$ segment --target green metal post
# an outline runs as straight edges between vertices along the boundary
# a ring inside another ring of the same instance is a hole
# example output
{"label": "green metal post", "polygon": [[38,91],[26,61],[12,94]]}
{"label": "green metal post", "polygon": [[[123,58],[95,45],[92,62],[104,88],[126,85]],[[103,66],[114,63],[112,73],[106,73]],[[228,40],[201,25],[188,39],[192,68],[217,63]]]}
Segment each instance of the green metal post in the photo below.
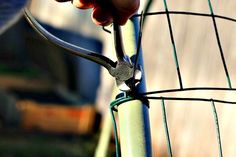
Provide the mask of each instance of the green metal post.
{"label": "green metal post", "polygon": [[[119,128],[120,139],[121,155],[123,157],[152,157],[151,139],[150,130],[149,117],[149,113],[148,109],[147,104],[143,104],[140,100],[135,100],[133,101],[127,102],[118,106]],[[132,56],[136,54],[137,37],[138,27],[138,20],[134,19],[136,20],[130,21],[122,28],[123,40],[124,48],[127,55]],[[137,90],[141,92],[145,92],[146,91],[144,74],[143,74],[141,83],[138,85]],[[140,53],[139,60],[138,64],[143,66],[142,53]]]}

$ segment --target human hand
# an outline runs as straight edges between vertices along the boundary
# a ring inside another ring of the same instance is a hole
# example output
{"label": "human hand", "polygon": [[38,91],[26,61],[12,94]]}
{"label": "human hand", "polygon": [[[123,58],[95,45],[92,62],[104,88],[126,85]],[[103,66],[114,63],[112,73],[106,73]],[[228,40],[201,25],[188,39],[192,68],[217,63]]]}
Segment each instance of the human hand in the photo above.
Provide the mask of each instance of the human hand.
{"label": "human hand", "polygon": [[80,9],[93,9],[93,11],[91,15],[91,17],[94,23],[98,25],[102,25],[105,26],[110,24],[114,21],[121,25],[123,25],[127,22],[128,18],[132,16],[138,9],[139,8],[140,0],[55,0],[59,2],[64,2],[71,1],[73,5]]}

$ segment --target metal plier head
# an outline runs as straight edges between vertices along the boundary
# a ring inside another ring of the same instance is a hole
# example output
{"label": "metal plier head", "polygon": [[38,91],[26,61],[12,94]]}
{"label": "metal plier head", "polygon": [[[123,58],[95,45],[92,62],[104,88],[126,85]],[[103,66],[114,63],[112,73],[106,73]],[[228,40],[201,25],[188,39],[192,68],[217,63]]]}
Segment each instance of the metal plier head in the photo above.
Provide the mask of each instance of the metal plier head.
{"label": "metal plier head", "polygon": [[112,76],[116,78],[116,83],[119,89],[123,91],[131,91],[141,80],[142,72],[141,74],[141,69],[139,68],[134,67],[129,57],[129,56],[126,55],[123,48],[122,37],[121,29],[119,25],[115,23],[113,23],[113,30],[114,42],[116,54],[117,59],[118,59],[116,63],[117,63],[115,68],[109,71]]}

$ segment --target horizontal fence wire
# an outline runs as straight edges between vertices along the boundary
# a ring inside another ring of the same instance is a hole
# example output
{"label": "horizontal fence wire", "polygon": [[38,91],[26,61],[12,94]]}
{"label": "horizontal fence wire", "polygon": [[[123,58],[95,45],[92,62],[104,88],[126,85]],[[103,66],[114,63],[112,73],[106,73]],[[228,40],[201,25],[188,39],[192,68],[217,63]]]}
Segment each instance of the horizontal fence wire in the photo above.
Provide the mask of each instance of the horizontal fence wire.
{"label": "horizontal fence wire", "polygon": [[[215,14],[214,15],[207,13],[192,12],[190,11],[172,11],[168,10],[169,15],[170,14],[177,15],[184,15],[204,17],[210,17],[214,16],[216,18],[228,21],[235,22],[236,22],[236,19],[234,18],[229,17]],[[161,15],[165,15],[168,13],[165,11],[159,11],[155,12],[152,12],[144,13],[143,17],[144,15],[144,17],[148,16],[152,16],[157,15],[157,16]],[[136,14],[132,16],[133,18],[142,16],[142,14]]]}

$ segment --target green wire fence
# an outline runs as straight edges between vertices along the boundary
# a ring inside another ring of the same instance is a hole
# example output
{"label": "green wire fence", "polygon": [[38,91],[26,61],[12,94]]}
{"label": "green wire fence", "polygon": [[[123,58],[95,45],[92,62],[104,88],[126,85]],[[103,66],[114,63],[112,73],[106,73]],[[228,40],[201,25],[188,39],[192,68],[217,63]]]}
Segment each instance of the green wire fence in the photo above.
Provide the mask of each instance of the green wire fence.
{"label": "green wire fence", "polygon": [[[169,11],[168,4],[167,0],[163,0],[165,11],[153,12],[148,11],[151,5],[152,1],[148,1],[147,7],[142,14],[137,14],[132,17],[133,18],[145,17],[140,21],[143,22],[146,18],[152,16],[166,15],[167,20],[168,24],[170,38],[173,50],[173,56],[178,77],[179,87],[180,88],[174,89],[161,90],[155,91],[151,91],[143,93],[135,93],[135,95],[130,95],[127,93],[113,101],[110,105],[110,112],[111,112],[114,129],[116,148],[116,155],[117,157],[121,156],[120,149],[118,134],[117,126],[115,118],[114,112],[117,112],[117,106],[121,105],[126,102],[134,100],[148,101],[149,100],[161,100],[162,113],[163,119],[164,128],[166,136],[166,140],[168,153],[169,156],[172,157],[173,155],[171,144],[171,138],[169,134],[168,121],[166,107],[166,100],[173,101],[187,101],[208,102],[212,107],[212,111],[214,118],[215,127],[218,146],[218,153],[219,157],[223,157],[223,149],[221,139],[220,126],[219,122],[215,103],[228,104],[236,104],[236,101],[232,101],[214,98],[189,97],[181,97],[161,96],[157,96],[159,95],[169,93],[178,93],[186,91],[199,91],[197,92],[206,91],[236,91],[236,88],[233,87],[230,75],[227,67],[227,63],[224,56],[224,51],[221,44],[221,41],[216,21],[217,18],[220,19],[232,22],[236,22],[236,19],[228,17],[214,14],[214,9],[211,0],[207,0],[209,8],[209,13],[186,12],[184,11]],[[192,16],[207,17],[212,19],[215,36],[219,50],[223,68],[224,68],[225,76],[227,81],[228,87],[186,87],[183,81],[181,72],[181,68],[179,64],[178,53],[176,47],[173,29],[172,27],[172,23],[170,15],[185,15]],[[141,43],[142,42],[137,42],[140,44],[136,47],[140,47]],[[141,36],[139,40],[141,41]],[[139,31],[142,32],[142,29]]]}

